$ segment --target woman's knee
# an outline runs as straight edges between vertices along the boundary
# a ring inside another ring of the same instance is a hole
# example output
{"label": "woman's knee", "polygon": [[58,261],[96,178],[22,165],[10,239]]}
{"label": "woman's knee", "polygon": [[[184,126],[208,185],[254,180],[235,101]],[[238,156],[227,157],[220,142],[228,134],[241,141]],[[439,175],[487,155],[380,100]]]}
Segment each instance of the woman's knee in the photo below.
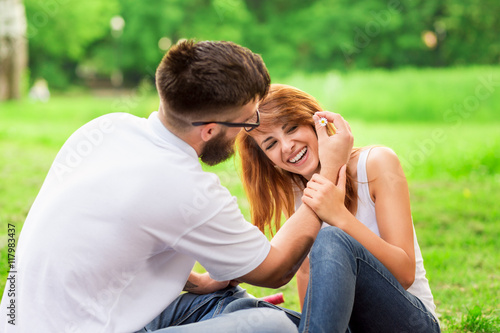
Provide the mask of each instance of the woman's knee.
{"label": "woman's knee", "polygon": [[324,239],[327,240],[334,238],[338,238],[345,234],[346,234],[343,230],[337,227],[331,226],[327,226],[329,227],[325,227],[320,230],[317,236],[317,239],[322,240]]}
{"label": "woman's knee", "polygon": [[334,254],[338,254],[340,250],[341,251],[351,251],[352,247],[351,242],[348,235],[343,231],[339,228],[335,227],[327,227],[321,229],[313,245],[311,252],[311,256],[315,256],[317,255],[322,257]]}

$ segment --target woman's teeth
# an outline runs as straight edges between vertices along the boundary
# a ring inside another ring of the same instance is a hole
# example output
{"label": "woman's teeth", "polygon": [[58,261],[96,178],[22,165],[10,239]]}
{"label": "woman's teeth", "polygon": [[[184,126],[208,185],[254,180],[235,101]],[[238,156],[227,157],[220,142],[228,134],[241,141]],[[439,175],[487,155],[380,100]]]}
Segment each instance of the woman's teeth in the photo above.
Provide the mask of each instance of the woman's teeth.
{"label": "woman's teeth", "polygon": [[297,163],[305,154],[307,150],[307,147],[304,147],[294,158],[290,159],[289,160],[290,163]]}

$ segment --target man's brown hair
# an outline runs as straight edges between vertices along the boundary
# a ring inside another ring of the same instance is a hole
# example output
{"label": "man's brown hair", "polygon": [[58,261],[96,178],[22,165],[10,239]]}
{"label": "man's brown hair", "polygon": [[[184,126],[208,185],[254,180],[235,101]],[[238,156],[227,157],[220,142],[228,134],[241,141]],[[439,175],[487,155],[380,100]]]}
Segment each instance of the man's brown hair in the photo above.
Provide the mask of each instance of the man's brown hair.
{"label": "man's brown hair", "polygon": [[268,91],[270,83],[269,74],[261,57],[248,49],[231,42],[220,41],[216,42],[210,41],[196,42],[192,40],[184,40],[177,43],[166,53],[156,71],[156,84],[162,104],[170,122],[179,127],[186,128],[191,121],[210,120],[209,117],[223,114],[231,109],[242,106],[256,98],[261,99],[265,97]]}

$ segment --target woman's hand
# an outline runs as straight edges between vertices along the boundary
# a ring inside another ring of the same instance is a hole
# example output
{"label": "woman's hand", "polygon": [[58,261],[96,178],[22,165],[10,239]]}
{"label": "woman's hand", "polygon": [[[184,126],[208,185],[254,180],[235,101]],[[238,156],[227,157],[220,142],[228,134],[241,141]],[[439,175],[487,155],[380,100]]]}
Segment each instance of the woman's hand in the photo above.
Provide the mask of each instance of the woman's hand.
{"label": "woman's hand", "polygon": [[[321,174],[325,176],[332,181],[336,181],[339,168],[343,165],[347,163],[351,154],[354,140],[349,124],[343,118],[340,114],[334,113],[327,111],[316,112],[316,113],[313,117],[315,123],[318,140],[318,150],[321,167]],[[326,118],[329,123],[333,123],[336,129],[336,133],[331,136],[328,135],[326,126],[321,125],[320,118]]]}
{"label": "woman's hand", "polygon": [[345,221],[348,220],[342,217],[346,214],[350,214],[344,204],[346,176],[346,166],[345,164],[340,168],[337,184],[335,184],[325,177],[319,174],[315,174],[307,184],[307,186],[304,190],[302,198],[303,203],[307,205],[317,214],[320,219],[329,224],[335,226],[340,227],[341,221]]}

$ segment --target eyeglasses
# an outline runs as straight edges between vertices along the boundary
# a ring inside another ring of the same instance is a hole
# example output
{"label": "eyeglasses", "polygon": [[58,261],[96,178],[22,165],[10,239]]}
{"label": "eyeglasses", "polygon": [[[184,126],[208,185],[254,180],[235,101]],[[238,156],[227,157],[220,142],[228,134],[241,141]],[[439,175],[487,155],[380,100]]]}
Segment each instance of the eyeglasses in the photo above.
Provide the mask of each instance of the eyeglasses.
{"label": "eyeglasses", "polygon": [[256,128],[260,125],[260,114],[258,110],[256,112],[257,119],[255,123],[247,123],[227,122],[219,122],[215,121],[201,122],[192,122],[191,125],[194,126],[200,126],[209,124],[213,123],[218,124],[229,127],[243,127],[246,132],[249,132]]}

